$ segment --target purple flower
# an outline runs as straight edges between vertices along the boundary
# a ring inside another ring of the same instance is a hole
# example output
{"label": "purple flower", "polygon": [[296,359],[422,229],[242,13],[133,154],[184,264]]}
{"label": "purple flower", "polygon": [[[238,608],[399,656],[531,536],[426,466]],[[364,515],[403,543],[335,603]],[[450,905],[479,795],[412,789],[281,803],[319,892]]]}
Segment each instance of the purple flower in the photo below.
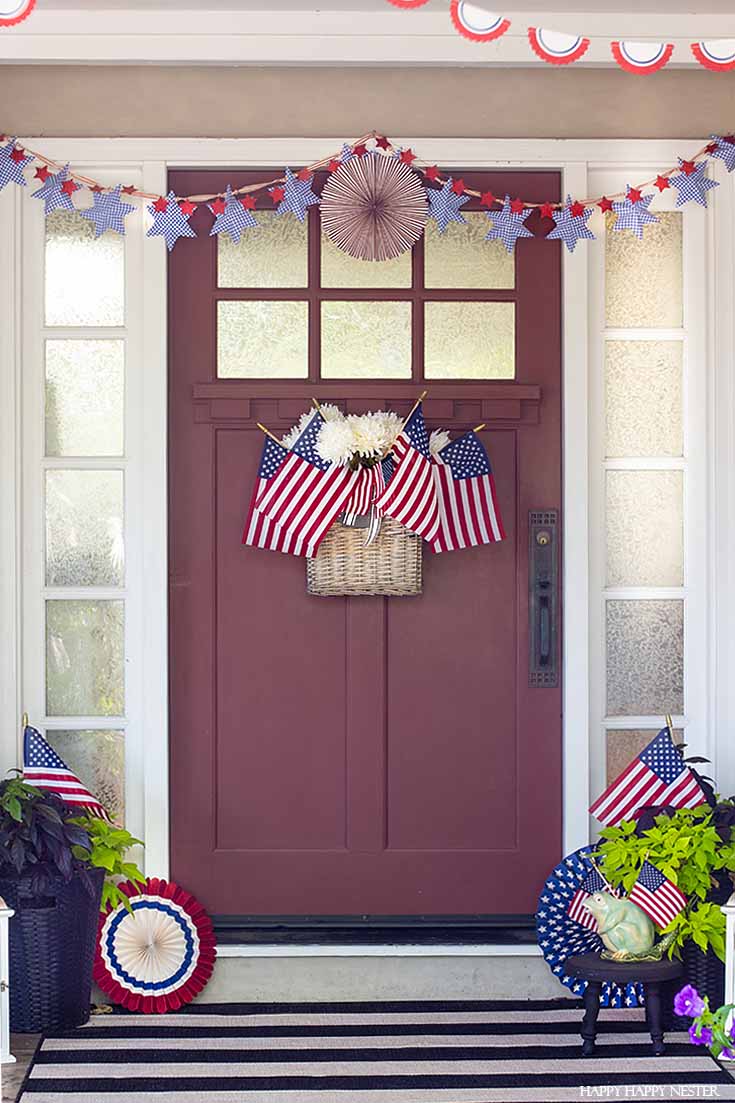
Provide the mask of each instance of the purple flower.
{"label": "purple flower", "polygon": [[703,1026],[699,1028],[694,1023],[689,1029],[689,1037],[691,1042],[696,1045],[701,1045],[710,1046],[713,1041],[713,1032],[709,1027]]}
{"label": "purple flower", "polygon": [[724,1047],[721,1051],[720,1055],[723,1059],[730,1060],[735,1060],[735,1051],[730,1048]]}
{"label": "purple flower", "polygon": [[685,985],[676,995],[674,1001],[674,1006],[675,1014],[680,1016],[684,1015],[694,1018],[702,1014],[705,1009],[705,1004],[698,992],[692,985]]}

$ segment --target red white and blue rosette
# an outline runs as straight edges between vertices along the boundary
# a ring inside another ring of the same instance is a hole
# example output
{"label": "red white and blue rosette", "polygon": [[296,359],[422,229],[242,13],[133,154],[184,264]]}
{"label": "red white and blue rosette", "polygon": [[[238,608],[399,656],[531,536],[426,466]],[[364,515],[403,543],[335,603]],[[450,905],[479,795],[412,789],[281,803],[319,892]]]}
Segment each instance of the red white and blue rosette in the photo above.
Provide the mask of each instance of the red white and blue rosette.
{"label": "red white and blue rosette", "polygon": [[577,61],[586,53],[590,45],[590,39],[583,37],[541,28],[529,27],[528,32],[529,43],[534,53],[542,60],[553,65],[567,65]]}
{"label": "red white and blue rosette", "polygon": [[27,18],[35,7],[36,0],[0,0],[0,27],[4,27],[16,25]]}
{"label": "red white and blue rosette", "polygon": [[673,53],[674,47],[672,43],[652,42],[616,41],[611,42],[611,51],[618,66],[628,72],[642,74],[649,74],[660,70],[666,66],[670,60]]}
{"label": "red white and blue rosette", "polygon": [[[576,995],[581,996],[588,983],[566,973],[565,962],[574,954],[599,953],[604,947],[598,934],[570,917],[568,913],[569,905],[575,893],[594,868],[588,857],[595,847],[586,846],[565,857],[547,878],[540,895],[536,917],[537,940],[545,960],[558,980]],[[635,1007],[644,1004],[644,988],[640,983],[619,984],[605,981],[602,986],[600,1001],[601,1007]]]}
{"label": "red white and blue rosette", "polygon": [[695,42],[691,46],[692,54],[700,64],[711,71],[724,72],[735,69],[735,39],[725,39]]}
{"label": "red white and blue rosette", "polygon": [[429,1],[427,0],[388,0],[388,2],[399,8],[410,9],[421,7]]}
{"label": "red white and blue rosette", "polygon": [[197,900],[173,882],[150,877],[142,889],[130,882],[118,886],[129,897],[131,912],[122,903],[101,916],[93,976],[98,986],[115,1002],[132,1011],[149,1014],[176,1010],[193,1000],[204,988],[212,975],[216,953],[216,940],[210,918]]}
{"label": "red white and blue rosette", "polygon": [[453,24],[459,33],[468,39],[475,42],[489,42],[497,39],[507,32],[511,25],[511,21],[504,17],[462,0],[451,0],[450,13]]}

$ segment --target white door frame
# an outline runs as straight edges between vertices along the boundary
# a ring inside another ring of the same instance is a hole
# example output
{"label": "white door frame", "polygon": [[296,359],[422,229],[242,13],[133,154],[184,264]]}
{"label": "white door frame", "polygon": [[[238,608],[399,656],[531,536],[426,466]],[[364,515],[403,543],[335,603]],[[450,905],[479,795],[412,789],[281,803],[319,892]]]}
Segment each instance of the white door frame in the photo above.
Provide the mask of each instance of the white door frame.
{"label": "white door frame", "polygon": [[[158,876],[168,874],[168,704],[166,398],[166,254],[162,240],[146,241],[139,272],[130,275],[142,285],[143,382],[137,393],[141,396],[139,438],[142,442],[143,476],[137,506],[145,522],[140,577],[128,581],[128,589],[139,585],[146,614],[142,619],[140,646],[142,689],[134,710],[140,721],[140,785],[147,868]],[[564,847],[567,853],[588,840],[589,766],[589,640],[588,261],[584,245],[563,259],[564,360],[563,599],[564,647],[563,665]],[[21,204],[31,201],[16,188],[0,193],[0,239],[10,242],[10,264],[0,266],[0,315],[11,323],[0,328],[0,617],[5,645],[0,662],[0,760],[5,769],[18,761],[18,720],[29,678],[23,669],[21,617],[24,576],[18,551],[23,524],[20,496],[21,423],[19,413],[22,354],[20,332]],[[167,170],[182,167],[255,167],[309,163],[342,145],[343,139],[48,139],[22,137],[21,142],[61,162],[102,168],[107,173],[137,165],[147,191],[165,194]],[[697,144],[690,141],[630,141],[423,139],[395,138],[401,146],[413,146],[428,160],[474,168],[547,168],[561,171],[563,195],[586,196],[590,169],[629,168],[635,178],[643,167],[669,165]],[[733,285],[732,256],[733,188],[717,204],[730,235],[717,285],[717,302],[724,308]],[[720,439],[714,459],[733,454],[733,431],[719,415]],[[720,390],[730,395],[733,383],[725,380]],[[717,545],[725,564],[726,538]],[[731,508],[726,523],[735,526]],[[731,489],[732,476],[720,491]]]}

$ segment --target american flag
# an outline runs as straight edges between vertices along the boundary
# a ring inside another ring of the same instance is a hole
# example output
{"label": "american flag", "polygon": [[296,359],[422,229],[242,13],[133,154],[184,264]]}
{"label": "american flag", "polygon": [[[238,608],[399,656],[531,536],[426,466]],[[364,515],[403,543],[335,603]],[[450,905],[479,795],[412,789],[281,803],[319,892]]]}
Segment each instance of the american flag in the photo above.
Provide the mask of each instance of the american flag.
{"label": "american flag", "polygon": [[110,820],[107,811],[56,753],[40,733],[28,725],[24,731],[24,764],[23,777],[28,784],[55,793],[69,805],[76,805],[93,815]]}
{"label": "american flag", "polygon": [[589,812],[607,826],[615,826],[641,808],[650,805],[670,805],[676,808],[694,807],[706,801],[706,796],[694,774],[684,762],[673,742],[669,729],[664,728],[590,807]]}
{"label": "american flag", "polygon": [[439,505],[440,527],[431,548],[435,554],[501,541],[506,537],[499,511],[493,474],[487,451],[476,433],[472,431],[445,446],[436,457],[433,469]]}
{"label": "american flag", "polygon": [[[567,910],[569,917],[592,931],[598,931],[598,924],[596,919],[583,904],[588,898],[596,893],[611,890],[597,870],[593,869],[584,879],[572,898]],[[617,891],[614,895],[618,895]]]}
{"label": "american flag", "polygon": [[314,550],[306,545],[303,539],[292,534],[271,520],[255,507],[257,498],[266,491],[269,480],[273,478],[288,454],[288,450],[270,437],[266,437],[258,473],[258,479],[252,497],[242,539],[244,545],[310,558],[315,555]]}
{"label": "american flag", "polygon": [[370,468],[359,468],[357,484],[345,506],[345,524],[352,524],[357,517],[368,514],[373,503],[385,489],[385,482],[382,465],[380,461]]}
{"label": "american flag", "polygon": [[687,899],[672,882],[667,879],[657,868],[648,861],[644,861],[636,881],[629,895],[629,899],[644,911],[658,926],[665,927],[686,907]]}
{"label": "american flag", "polygon": [[409,418],[395,442],[392,450],[396,460],[395,472],[384,492],[375,503],[379,512],[395,519],[411,531],[430,541],[435,538],[439,527],[439,509],[430,456],[429,438],[424,421],[422,407],[420,402]]}
{"label": "american flag", "polygon": [[349,499],[360,473],[347,467],[325,462],[317,452],[316,441],[324,420],[319,411],[315,410],[304,429],[263,491],[256,499],[255,508],[294,536],[300,538],[315,554],[328,530]]}

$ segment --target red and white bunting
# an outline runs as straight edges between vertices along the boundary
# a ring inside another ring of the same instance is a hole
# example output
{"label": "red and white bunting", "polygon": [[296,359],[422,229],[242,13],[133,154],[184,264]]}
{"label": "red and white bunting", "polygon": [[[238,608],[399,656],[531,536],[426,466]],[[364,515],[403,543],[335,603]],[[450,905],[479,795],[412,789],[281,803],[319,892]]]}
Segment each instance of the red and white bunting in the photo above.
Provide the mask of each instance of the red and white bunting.
{"label": "red and white bunting", "polygon": [[674,50],[673,44],[668,43],[621,41],[613,41],[610,46],[614,58],[619,67],[628,72],[642,74],[649,74],[660,70],[666,66],[670,60]]}
{"label": "red and white bunting", "polygon": [[511,21],[502,16],[461,0],[451,0],[450,13],[454,25],[458,32],[466,38],[474,42],[489,42],[497,39],[507,32],[511,25]]}
{"label": "red and white bunting", "polygon": [[399,8],[410,9],[421,7],[429,1],[427,0],[388,0],[388,2]]}
{"label": "red and white bunting", "polygon": [[735,69],[735,39],[725,39],[695,42],[690,46],[695,58],[702,66],[711,71],[718,72],[726,72]]}
{"label": "red and white bunting", "polygon": [[0,27],[14,26],[24,20],[30,15],[36,4],[36,0],[0,0]]}
{"label": "red and white bunting", "polygon": [[528,27],[528,39],[534,53],[542,60],[550,64],[559,66],[570,64],[580,59],[587,51],[590,45],[590,40],[584,37],[572,35],[542,28]]}

